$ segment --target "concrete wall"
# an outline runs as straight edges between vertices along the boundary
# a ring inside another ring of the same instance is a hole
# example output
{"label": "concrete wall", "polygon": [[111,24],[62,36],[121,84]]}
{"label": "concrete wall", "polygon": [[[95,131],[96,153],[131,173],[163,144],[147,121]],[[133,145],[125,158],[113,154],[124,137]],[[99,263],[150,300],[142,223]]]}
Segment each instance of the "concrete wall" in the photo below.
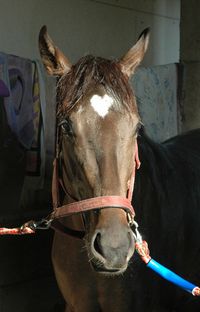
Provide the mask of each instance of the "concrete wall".
{"label": "concrete wall", "polygon": [[179,36],[180,0],[86,0],[20,0],[0,0],[0,51],[29,58],[39,58],[37,39],[40,27],[45,24],[47,25],[50,33],[58,45],[68,56],[73,61],[88,53],[108,57],[120,57],[135,41],[141,31],[147,26],[151,26],[152,32],[150,47],[144,63],[149,65],[164,64],[179,61]]}
{"label": "concrete wall", "polygon": [[182,102],[182,130],[187,131],[191,129],[198,128],[200,127],[200,26],[199,18],[200,6],[200,1],[194,0],[189,1],[185,0],[181,0],[181,21],[180,34],[181,38],[180,53],[180,57],[181,61],[184,65],[183,81]]}

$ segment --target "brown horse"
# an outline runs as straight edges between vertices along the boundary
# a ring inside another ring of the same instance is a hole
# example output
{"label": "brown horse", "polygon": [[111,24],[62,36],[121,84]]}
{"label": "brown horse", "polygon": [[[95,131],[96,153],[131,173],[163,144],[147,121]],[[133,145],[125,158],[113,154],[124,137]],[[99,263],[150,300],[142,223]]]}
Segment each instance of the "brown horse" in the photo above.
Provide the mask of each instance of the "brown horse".
{"label": "brown horse", "polygon": [[[199,301],[171,285],[167,285],[144,267],[135,252],[135,228],[131,227],[132,219],[130,211],[119,205],[112,204],[114,195],[123,198],[130,197],[130,191],[138,161],[137,152],[137,134],[141,124],[134,95],[129,85],[128,79],[142,60],[148,45],[149,35],[148,29],[144,31],[135,45],[119,61],[111,61],[97,57],[86,56],[73,66],[54,44],[43,26],[40,33],[40,53],[48,73],[58,77],[57,90],[57,162],[58,168],[56,172],[60,181],[59,187],[60,199],[71,208],[68,203],[75,202],[76,208],[82,205],[82,200],[112,198],[108,208],[95,210],[93,205],[92,210],[60,219],[60,230],[72,235],[67,235],[56,231],[53,246],[52,257],[57,281],[66,303],[66,312],[111,312],[146,312],[199,311]],[[200,224],[200,130],[174,138],[162,144],[155,143],[148,138],[141,129],[138,137],[140,157],[142,161],[141,169],[137,173],[134,195],[134,204],[141,229],[150,244],[151,253],[160,261],[192,281],[197,283],[200,260],[199,228]],[[84,236],[79,233],[85,233],[84,239],[78,239],[72,236]]]}
{"label": "brown horse", "polygon": [[[73,65],[54,44],[48,34],[45,26],[40,31],[39,42],[41,57],[48,73],[58,77],[57,92],[57,116],[60,127],[58,156],[60,165],[59,170],[65,192],[64,200],[65,204],[74,200],[113,195],[126,197],[130,182],[131,174],[135,168],[134,156],[137,148],[136,143],[140,120],[134,95],[129,85],[128,80],[142,60],[148,45],[149,31],[145,30],[135,45],[119,61],[112,61],[97,57],[88,56],[81,58],[77,64]],[[65,311],[85,312],[94,311],[131,311],[132,299],[126,289],[127,282],[123,274],[126,270],[130,259],[133,255],[135,247],[134,237],[127,214],[123,209],[112,207],[106,209],[94,210],[81,216],[80,214],[63,219],[62,224],[76,230],[86,228],[86,234],[83,240],[79,240],[61,233],[55,233],[52,255],[55,272],[59,287],[67,303]]]}

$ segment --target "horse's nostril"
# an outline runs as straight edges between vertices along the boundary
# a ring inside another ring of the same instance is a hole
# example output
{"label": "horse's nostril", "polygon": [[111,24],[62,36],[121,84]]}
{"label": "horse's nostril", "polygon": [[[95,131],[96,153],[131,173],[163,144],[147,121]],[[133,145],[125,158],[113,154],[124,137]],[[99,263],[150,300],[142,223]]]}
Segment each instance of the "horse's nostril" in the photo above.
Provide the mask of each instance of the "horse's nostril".
{"label": "horse's nostril", "polygon": [[103,256],[103,252],[101,244],[101,235],[102,234],[98,233],[97,234],[94,241],[94,248],[96,252]]}

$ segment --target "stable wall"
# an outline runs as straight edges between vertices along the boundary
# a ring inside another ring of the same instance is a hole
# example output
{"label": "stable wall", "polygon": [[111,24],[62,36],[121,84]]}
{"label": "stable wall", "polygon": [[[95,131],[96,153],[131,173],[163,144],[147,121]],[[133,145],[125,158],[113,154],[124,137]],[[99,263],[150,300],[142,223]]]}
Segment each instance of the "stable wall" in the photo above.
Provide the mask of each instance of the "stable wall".
{"label": "stable wall", "polygon": [[136,40],[140,32],[146,27],[151,26],[151,40],[149,49],[144,64],[151,65],[164,64],[178,62],[179,58],[179,36],[180,0],[98,0],[61,0],[57,1],[53,0],[5,0],[0,0],[0,51],[21,56],[27,58],[39,58],[38,47],[38,33],[42,25],[46,24],[52,37],[73,62],[83,55],[89,53],[106,57],[119,57],[129,49]]}
{"label": "stable wall", "polygon": [[200,127],[200,22],[199,18],[200,6],[200,1],[194,0],[189,1],[185,0],[181,0],[181,14],[180,37],[181,38],[180,45],[180,59],[182,64],[184,64],[183,80],[182,97],[182,108],[181,112],[182,120],[182,131],[186,131]]}

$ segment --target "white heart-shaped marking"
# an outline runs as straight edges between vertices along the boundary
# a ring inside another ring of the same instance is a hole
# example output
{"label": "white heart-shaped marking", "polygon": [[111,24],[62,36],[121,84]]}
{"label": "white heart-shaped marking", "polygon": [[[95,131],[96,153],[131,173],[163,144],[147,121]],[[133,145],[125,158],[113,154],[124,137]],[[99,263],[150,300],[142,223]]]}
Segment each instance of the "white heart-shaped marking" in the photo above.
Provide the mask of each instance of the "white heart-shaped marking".
{"label": "white heart-shaped marking", "polygon": [[113,98],[106,94],[103,96],[95,95],[94,94],[90,100],[91,105],[96,112],[103,118],[107,115],[110,108],[113,104]]}

